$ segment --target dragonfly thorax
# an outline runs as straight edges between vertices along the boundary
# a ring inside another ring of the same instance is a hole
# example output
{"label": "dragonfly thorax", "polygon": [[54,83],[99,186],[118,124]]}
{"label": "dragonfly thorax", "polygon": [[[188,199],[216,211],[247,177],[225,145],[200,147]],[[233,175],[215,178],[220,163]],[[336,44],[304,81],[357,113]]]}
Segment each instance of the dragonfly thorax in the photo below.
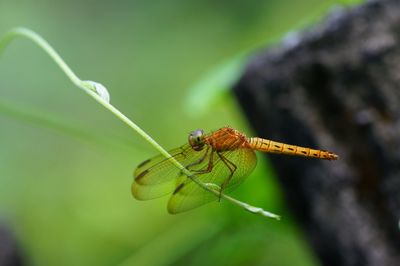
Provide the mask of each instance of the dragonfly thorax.
{"label": "dragonfly thorax", "polygon": [[247,142],[247,137],[242,133],[232,128],[228,127],[223,127],[207,136],[205,142],[212,147],[213,150],[220,152],[229,151],[233,151],[237,149],[245,147]]}
{"label": "dragonfly thorax", "polygon": [[200,129],[199,129],[190,133],[188,139],[189,143],[194,150],[197,151],[201,151],[204,147],[206,143],[205,142],[204,131]]}

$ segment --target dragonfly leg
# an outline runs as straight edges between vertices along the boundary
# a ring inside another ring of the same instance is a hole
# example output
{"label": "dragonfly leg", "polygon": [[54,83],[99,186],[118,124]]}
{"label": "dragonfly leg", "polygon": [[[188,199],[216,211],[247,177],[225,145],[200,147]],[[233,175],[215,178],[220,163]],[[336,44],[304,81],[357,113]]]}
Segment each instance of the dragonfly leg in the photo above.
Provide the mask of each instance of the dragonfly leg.
{"label": "dragonfly leg", "polygon": [[225,189],[231,180],[235,171],[236,171],[237,167],[237,166],[223,155],[222,154],[217,152],[218,155],[222,161],[227,167],[230,171],[230,175],[225,179],[221,186],[219,198],[220,201],[224,188]]}
{"label": "dragonfly leg", "polygon": [[[197,175],[202,174],[208,173],[211,172],[214,166],[213,158],[214,152],[214,151],[212,148],[211,151],[209,158],[208,164],[206,169],[194,170],[189,169],[189,170]],[[207,155],[203,156],[203,160],[202,160],[203,162],[206,156]]]}
{"label": "dragonfly leg", "polygon": [[[208,164],[206,169],[195,170],[187,169],[196,175],[199,175],[208,173],[212,171],[214,164],[213,159],[214,151],[212,148],[211,151],[209,158]],[[194,163],[192,163],[189,165],[187,166],[192,166],[198,164],[199,164],[204,161],[207,156],[208,149],[206,153],[200,160],[199,160]],[[173,193],[174,194],[178,193],[184,186],[185,183],[183,181],[182,183],[178,185]],[[185,168],[187,168],[186,166]]]}
{"label": "dragonfly leg", "polygon": [[195,170],[191,170],[190,167],[195,166],[200,164],[204,161],[207,156],[210,149],[210,148],[208,145],[207,148],[203,156],[198,160],[187,165],[185,165],[185,168],[189,170],[190,171],[197,171]]}

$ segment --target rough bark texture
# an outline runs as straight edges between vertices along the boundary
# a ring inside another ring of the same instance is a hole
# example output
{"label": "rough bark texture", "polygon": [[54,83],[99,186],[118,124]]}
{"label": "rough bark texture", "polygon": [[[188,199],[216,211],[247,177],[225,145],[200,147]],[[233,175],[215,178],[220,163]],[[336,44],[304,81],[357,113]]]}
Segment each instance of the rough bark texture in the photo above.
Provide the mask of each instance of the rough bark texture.
{"label": "rough bark texture", "polygon": [[280,46],[259,54],[252,60],[245,73],[234,89],[235,94],[250,122],[260,136],[292,144],[330,150],[340,155],[339,161],[324,161],[275,155],[269,155],[286,195],[288,204],[303,227],[310,242],[323,265],[400,265],[400,232],[399,228],[400,208],[400,1],[396,0],[370,1],[349,10],[334,10],[324,23],[308,31],[288,36]]}

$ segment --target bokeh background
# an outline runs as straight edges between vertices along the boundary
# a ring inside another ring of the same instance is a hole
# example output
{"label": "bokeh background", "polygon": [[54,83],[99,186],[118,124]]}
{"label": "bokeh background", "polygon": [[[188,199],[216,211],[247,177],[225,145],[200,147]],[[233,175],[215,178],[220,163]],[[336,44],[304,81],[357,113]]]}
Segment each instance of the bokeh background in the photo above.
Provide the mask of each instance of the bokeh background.
{"label": "bokeh background", "polygon": [[[155,150],[138,135],[73,85],[43,51],[27,39],[15,39],[0,56],[0,224],[8,228],[16,238],[25,264],[32,265],[299,265],[319,265],[302,234],[286,208],[281,192],[268,163],[260,157],[257,169],[235,193],[235,197],[284,216],[280,222],[253,215],[225,202],[209,204],[189,212],[172,216],[166,212],[167,197],[145,202],[135,201],[130,192],[133,169],[142,161],[156,154]],[[227,124],[253,135],[235,101],[226,89],[240,75],[240,71],[252,53],[276,44],[290,32],[311,26],[319,21],[333,8],[345,7],[360,2],[356,0],[338,1],[302,0],[226,1],[15,1],[0,0],[0,35],[16,26],[26,26],[38,32],[54,47],[81,78],[101,82],[110,90],[112,103],[167,149],[184,144],[190,131],[199,127],[209,132]]]}

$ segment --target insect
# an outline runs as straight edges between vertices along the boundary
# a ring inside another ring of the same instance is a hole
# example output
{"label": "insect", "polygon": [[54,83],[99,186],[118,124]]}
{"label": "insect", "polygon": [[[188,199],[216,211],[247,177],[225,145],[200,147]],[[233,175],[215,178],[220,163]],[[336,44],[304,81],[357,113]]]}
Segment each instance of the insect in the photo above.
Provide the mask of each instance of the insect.
{"label": "insect", "polygon": [[[228,193],[235,189],[254,169],[257,161],[255,151],[310,157],[328,160],[335,160],[339,157],[332,152],[291,145],[255,137],[247,137],[242,133],[230,127],[225,127],[206,135],[203,130],[199,129],[189,133],[188,143],[178,148],[168,151],[172,156],[193,174],[193,178],[222,193]],[[139,200],[148,200],[172,193],[168,203],[168,212],[172,214],[183,212],[216,200],[218,197],[201,187],[188,177],[172,162],[171,158],[166,158],[162,155],[158,155],[141,163],[134,172],[134,181],[132,185],[132,195]]]}

